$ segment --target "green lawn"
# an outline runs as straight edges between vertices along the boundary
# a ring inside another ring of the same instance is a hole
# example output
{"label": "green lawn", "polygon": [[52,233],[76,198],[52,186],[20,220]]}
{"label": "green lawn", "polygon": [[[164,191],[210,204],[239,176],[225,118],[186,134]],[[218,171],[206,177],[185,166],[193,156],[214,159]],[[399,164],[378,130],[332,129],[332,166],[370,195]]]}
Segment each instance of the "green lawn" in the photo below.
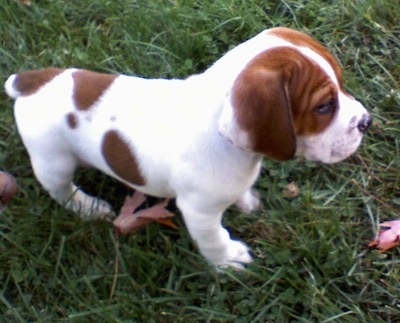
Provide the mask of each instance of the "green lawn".
{"label": "green lawn", "polygon": [[[362,101],[374,117],[374,126],[368,133],[360,150],[351,158],[339,164],[329,165],[295,161],[278,163],[267,160],[257,186],[262,195],[264,209],[252,214],[241,214],[234,210],[227,212],[224,221],[234,235],[246,241],[253,250],[255,260],[244,273],[228,272],[221,274],[209,267],[193,246],[181,220],[178,215],[179,231],[152,224],[132,235],[116,238],[111,224],[100,221],[82,221],[53,202],[34,179],[27,155],[14,125],[11,100],[0,91],[0,160],[2,168],[16,176],[20,191],[0,217],[0,319],[9,322],[281,322],[395,322],[400,320],[400,247],[381,254],[368,248],[368,242],[374,236],[379,222],[400,217],[400,6],[397,0],[284,0],[278,1],[198,0],[83,0],[79,1],[33,0],[29,7],[12,0],[0,0],[0,80],[2,84],[10,74],[20,70],[50,66],[64,67],[73,66],[108,72],[120,72],[150,77],[183,77],[202,71],[230,48],[266,28],[283,25],[308,32],[327,45],[343,64],[346,87]],[[77,182],[87,190],[106,198],[118,209],[129,190],[93,170],[78,173]],[[295,181],[301,191],[295,199],[285,198],[282,191],[290,181]]]}

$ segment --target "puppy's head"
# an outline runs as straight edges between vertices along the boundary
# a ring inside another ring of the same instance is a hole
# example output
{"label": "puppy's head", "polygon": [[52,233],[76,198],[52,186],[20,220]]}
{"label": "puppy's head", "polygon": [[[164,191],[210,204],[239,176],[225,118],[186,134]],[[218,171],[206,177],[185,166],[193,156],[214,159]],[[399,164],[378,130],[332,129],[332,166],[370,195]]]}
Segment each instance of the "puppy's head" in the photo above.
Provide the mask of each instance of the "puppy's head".
{"label": "puppy's head", "polygon": [[296,39],[300,44],[289,42],[287,46],[279,46],[268,49],[255,56],[238,75],[229,94],[219,121],[220,132],[241,149],[265,155],[277,160],[287,160],[296,155],[301,155],[308,159],[331,163],[337,162],[347,157],[355,151],[361,142],[364,132],[371,122],[371,118],[363,106],[343,89],[340,68],[333,56],[319,43],[302,33],[284,29],[277,29],[276,36]]}

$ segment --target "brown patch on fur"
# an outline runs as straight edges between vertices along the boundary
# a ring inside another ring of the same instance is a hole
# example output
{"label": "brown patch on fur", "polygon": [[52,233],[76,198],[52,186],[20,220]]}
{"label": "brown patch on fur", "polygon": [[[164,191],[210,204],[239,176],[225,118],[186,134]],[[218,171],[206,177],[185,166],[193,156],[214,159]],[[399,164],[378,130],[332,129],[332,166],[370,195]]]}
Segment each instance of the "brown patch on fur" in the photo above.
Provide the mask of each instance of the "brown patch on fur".
{"label": "brown patch on fur", "polygon": [[344,91],[342,77],[342,72],[339,64],[335,57],[333,56],[325,46],[310,36],[302,32],[295,30],[283,27],[278,27],[269,30],[267,33],[284,39],[295,45],[307,47],[318,53],[320,55],[330,64],[334,71],[340,87],[342,91]]}
{"label": "brown patch on fur", "polygon": [[21,96],[28,96],[33,94],[46,84],[50,82],[52,79],[60,74],[64,71],[63,69],[53,68],[48,68],[44,69],[27,71],[22,72],[17,75],[13,83],[13,87],[19,92]]}
{"label": "brown patch on fur", "polygon": [[101,73],[85,70],[79,70],[74,72],[72,76],[74,81],[73,98],[78,110],[86,110],[90,108],[100,97],[107,89],[118,76],[116,75]]}
{"label": "brown patch on fur", "polygon": [[320,133],[330,124],[336,109],[330,113],[324,114],[318,114],[315,109],[320,105],[337,100],[337,89],[328,76],[315,62],[309,59],[296,49],[287,47],[279,47],[263,52],[255,57],[243,70],[236,79],[233,88],[233,95],[232,100],[235,117],[240,128],[246,132],[251,144],[251,150],[278,160],[288,160],[294,156],[296,149],[296,135],[310,135]]}
{"label": "brown patch on fur", "polygon": [[76,129],[78,126],[78,119],[77,115],[71,112],[66,115],[66,118],[68,126],[72,129]]}
{"label": "brown patch on fur", "polygon": [[108,165],[119,177],[128,182],[137,185],[145,185],[145,180],[140,171],[139,166],[133,151],[132,151],[131,147],[116,130],[110,130],[104,134],[102,145],[102,153]]}

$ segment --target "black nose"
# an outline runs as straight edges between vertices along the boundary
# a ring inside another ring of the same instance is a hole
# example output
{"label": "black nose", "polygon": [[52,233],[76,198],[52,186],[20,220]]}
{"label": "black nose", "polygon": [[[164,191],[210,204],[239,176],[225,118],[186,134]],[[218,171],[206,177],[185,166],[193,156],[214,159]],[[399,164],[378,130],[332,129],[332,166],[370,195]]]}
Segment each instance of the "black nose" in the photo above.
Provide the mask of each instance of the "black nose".
{"label": "black nose", "polygon": [[357,126],[358,128],[361,132],[365,132],[372,123],[372,117],[368,114],[363,114],[362,117]]}

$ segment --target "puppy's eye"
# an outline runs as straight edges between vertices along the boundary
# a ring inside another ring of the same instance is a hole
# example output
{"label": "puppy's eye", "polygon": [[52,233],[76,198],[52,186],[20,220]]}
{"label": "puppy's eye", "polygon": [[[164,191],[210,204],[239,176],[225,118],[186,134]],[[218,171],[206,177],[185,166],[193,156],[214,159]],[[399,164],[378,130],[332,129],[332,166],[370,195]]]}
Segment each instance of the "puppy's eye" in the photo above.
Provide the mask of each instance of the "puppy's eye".
{"label": "puppy's eye", "polygon": [[320,105],[315,108],[315,111],[319,114],[324,115],[328,114],[333,113],[336,107],[336,100],[332,100],[326,103]]}

